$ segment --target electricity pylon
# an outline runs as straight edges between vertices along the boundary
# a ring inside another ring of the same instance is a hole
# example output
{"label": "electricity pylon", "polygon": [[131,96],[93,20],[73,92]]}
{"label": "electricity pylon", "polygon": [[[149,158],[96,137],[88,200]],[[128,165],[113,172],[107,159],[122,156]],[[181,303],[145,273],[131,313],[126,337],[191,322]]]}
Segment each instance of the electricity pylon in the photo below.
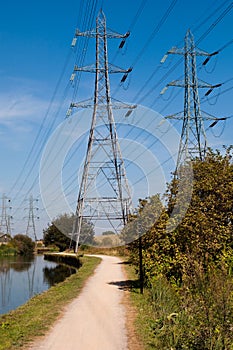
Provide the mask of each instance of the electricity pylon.
{"label": "electricity pylon", "polygon": [[166,85],[166,87],[162,90],[160,94],[163,94],[169,86],[184,87],[184,111],[182,117],[178,114],[167,116],[167,118],[181,119],[183,122],[178,153],[175,175],[176,176],[182,162],[197,158],[201,160],[204,160],[207,148],[207,141],[203,119],[207,119],[217,121],[226,119],[224,118],[217,118],[210,116],[203,118],[201,109],[198,88],[209,88],[205,95],[208,96],[211,91],[215,88],[221,86],[221,84],[212,85],[197,79],[196,56],[209,56],[203,63],[205,65],[208,61],[210,57],[218,53],[219,52],[208,53],[197,48],[194,42],[194,38],[190,30],[188,30],[185,37],[184,48],[180,49],[175,47],[168,51],[161,61],[162,64],[169,54],[176,54],[184,56],[184,64],[185,68],[184,77],[184,81],[175,80]]}
{"label": "electricity pylon", "polygon": [[12,217],[9,213],[9,210],[13,208],[9,205],[11,201],[4,193],[2,196],[2,199],[1,213],[0,228],[0,232],[3,233],[11,235],[11,221]]}
{"label": "electricity pylon", "polygon": [[39,210],[39,208],[34,206],[34,202],[38,202],[38,199],[34,199],[32,195],[31,194],[28,200],[29,202],[29,207],[24,209],[27,210],[28,210],[27,222],[26,235],[29,236],[30,236],[30,232],[32,231],[33,236],[35,240],[36,242],[37,240],[36,230],[35,223],[35,218],[38,219],[40,218],[37,216],[35,216],[35,210]]}
{"label": "electricity pylon", "polygon": [[[124,73],[123,80],[132,69],[125,70],[108,64],[107,38],[126,38],[129,34],[122,35],[107,29],[105,16],[101,9],[96,19],[96,27],[94,30],[83,32],[76,30],[75,37],[72,43],[73,46],[78,36],[89,37],[96,38],[96,61],[95,65],[80,67],[75,66],[71,79],[73,80],[77,71],[90,72],[95,73],[95,88],[93,106],[93,111],[88,143],[76,208],[74,226],[73,224],[72,240],[75,241],[75,252],[77,252],[81,232],[81,228],[83,219],[93,223],[100,222],[108,222],[111,229],[117,232],[126,224],[131,206],[132,202],[124,165],[117,134],[116,127],[113,115],[113,108],[133,108],[136,106],[131,106],[112,103],[110,92],[109,73]],[[77,103],[71,103],[68,113],[69,115],[74,107],[87,107],[90,106]]]}

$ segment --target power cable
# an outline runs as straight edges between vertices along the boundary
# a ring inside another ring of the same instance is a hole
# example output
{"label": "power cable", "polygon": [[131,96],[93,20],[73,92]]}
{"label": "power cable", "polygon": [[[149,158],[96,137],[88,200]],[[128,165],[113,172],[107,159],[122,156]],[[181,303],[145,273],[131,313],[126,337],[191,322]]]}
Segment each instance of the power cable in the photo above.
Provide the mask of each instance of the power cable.
{"label": "power cable", "polygon": [[64,75],[66,67],[70,58],[70,53],[69,53],[66,59],[60,76],[57,83],[53,94],[46,112],[41,124],[38,132],[31,148],[29,152],[22,168],[18,176],[10,190],[9,193],[13,193],[12,192],[15,188],[17,184],[20,180],[28,164],[33,152],[34,151],[37,144],[40,136],[44,127],[45,123],[47,119],[53,104],[55,100],[56,95],[59,87]]}
{"label": "power cable", "polygon": [[[46,135],[43,142],[41,142],[41,146],[29,171],[26,176],[25,180],[17,193],[17,194],[14,199],[15,200],[19,192],[21,191],[28,180],[28,178],[31,174],[37,162],[37,159],[41,153],[42,150],[44,146],[44,143],[52,129],[54,125],[60,109],[63,102],[62,101],[59,107],[58,112],[57,114],[56,114],[50,127],[47,131]],[[68,64],[68,60],[66,60],[63,70],[62,74],[58,82],[57,86],[53,95],[52,101],[50,103],[49,107],[45,116],[39,132],[34,142],[32,150],[34,149],[39,138],[39,136],[43,128],[44,123],[50,111],[52,104],[54,101],[58,90],[58,86],[59,86],[65,71],[65,69]],[[20,179],[26,167],[32,152],[31,150],[28,157],[20,174]],[[27,194],[31,191],[35,184],[37,180],[37,177],[34,181]],[[90,22],[90,16],[89,18],[87,13],[86,11],[85,14],[87,19],[88,17]],[[14,189],[16,185],[19,180],[17,180],[14,185]]]}
{"label": "power cable", "polygon": [[[203,38],[207,35],[208,35],[211,30],[213,29],[215,25],[217,25],[218,22],[216,22],[216,24],[212,27],[212,29],[211,28],[210,26],[209,31],[208,33],[207,31],[202,35],[201,39],[203,40]],[[230,10],[230,9],[225,13],[226,14],[222,16],[224,17]],[[221,19],[220,17],[219,22]],[[205,33],[205,36],[204,35]]]}
{"label": "power cable", "polygon": [[[153,78],[162,66],[161,62],[155,69],[154,71],[147,80],[137,93],[133,100],[136,103],[141,103],[148,95],[147,93],[143,94],[145,95],[137,101],[137,99],[148,84]],[[225,4],[229,2],[229,0],[228,0],[226,1],[225,1],[219,6],[209,15],[199,24],[195,27],[194,26],[193,33],[203,25],[221,9]],[[221,15],[209,28],[207,34],[207,30],[202,36],[202,39],[200,37],[197,42],[196,45],[213,29],[217,23],[215,22],[219,22],[223,14],[221,14]],[[231,44],[233,40],[232,40],[218,50],[218,52],[222,51],[225,48]],[[170,69],[168,75],[171,74],[182,61],[181,59],[180,61],[175,67]],[[157,84],[149,91],[149,95],[156,88],[159,84]],[[160,82],[167,78],[167,74],[166,75],[165,74],[161,80],[160,78]],[[230,9],[229,9],[224,10],[225,16],[229,11]],[[227,10],[226,14],[225,12]],[[197,23],[196,21],[195,24]]]}
{"label": "power cable", "polygon": [[133,62],[131,66],[133,69],[143,55],[146,50],[155,36],[159,31],[164,23],[165,23],[171,12],[175,6],[177,2],[177,0],[172,0],[169,6],[162,17],[159,22],[156,26],[148,39],[141,50],[136,57]]}

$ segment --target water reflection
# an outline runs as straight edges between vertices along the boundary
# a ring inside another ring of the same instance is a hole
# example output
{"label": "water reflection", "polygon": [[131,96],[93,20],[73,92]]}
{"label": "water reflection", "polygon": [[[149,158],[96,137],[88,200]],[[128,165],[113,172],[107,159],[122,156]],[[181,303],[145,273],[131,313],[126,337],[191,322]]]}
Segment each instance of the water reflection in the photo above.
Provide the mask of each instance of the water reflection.
{"label": "water reflection", "polygon": [[12,257],[0,257],[0,315],[14,309],[23,304],[29,299],[36,294],[38,294],[46,290],[51,286],[62,281],[67,277],[76,272],[74,269],[67,266],[44,260],[44,256],[39,256],[27,258],[19,256]]}
{"label": "water reflection", "polygon": [[68,276],[76,272],[77,271],[73,268],[63,265],[59,265],[54,268],[45,267],[43,270],[44,272],[44,280],[51,286],[57,283],[61,282]]}
{"label": "water reflection", "polygon": [[1,305],[4,306],[8,304],[10,299],[11,281],[10,270],[9,266],[5,263],[0,263],[0,274],[1,292],[0,290],[1,296]]}
{"label": "water reflection", "polygon": [[13,270],[18,272],[27,271],[31,266],[34,262],[35,257],[33,256],[24,257],[22,256],[14,256],[16,257],[11,257],[14,259],[10,260],[10,265]]}

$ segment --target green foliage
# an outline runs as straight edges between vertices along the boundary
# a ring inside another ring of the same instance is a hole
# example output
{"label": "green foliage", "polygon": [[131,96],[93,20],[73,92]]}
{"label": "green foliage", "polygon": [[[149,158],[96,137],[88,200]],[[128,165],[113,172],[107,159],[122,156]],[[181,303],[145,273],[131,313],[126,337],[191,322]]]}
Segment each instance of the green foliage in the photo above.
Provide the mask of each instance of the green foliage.
{"label": "green foliage", "polygon": [[104,236],[109,235],[113,235],[116,233],[112,231],[105,231],[101,234]]}
{"label": "green foliage", "polygon": [[20,234],[18,234],[14,236],[11,242],[11,244],[17,251],[20,255],[32,255],[34,251],[35,246],[35,242],[29,237],[26,235]]}
{"label": "green foliage", "polygon": [[[193,160],[192,165],[193,171],[192,194],[189,206],[185,215],[185,205],[189,199],[188,186],[181,186],[181,180],[188,185],[189,178],[175,179],[169,184],[166,194],[167,206],[163,207],[158,203],[158,209],[151,205],[146,212],[139,209],[141,226],[146,233],[142,237],[144,280],[148,287],[151,311],[149,319],[150,339],[151,348],[165,349],[210,350],[220,350],[232,349],[233,339],[232,331],[233,327],[233,283],[232,279],[233,253],[233,180],[232,148],[228,148],[223,155],[218,151],[214,152],[210,150],[207,155],[205,161]],[[138,240],[129,245],[132,260],[138,270]],[[127,235],[138,232],[137,221],[134,216],[126,229]],[[154,212],[159,214],[155,223],[148,229],[148,223]],[[167,229],[174,225],[173,231]],[[175,216],[173,210],[176,206]]]}
{"label": "green foliage", "polygon": [[61,232],[53,222],[45,231],[44,229],[44,242],[45,246],[57,246],[61,252],[69,248],[70,242],[70,238]]}
{"label": "green foliage", "polygon": [[0,256],[15,255],[17,254],[17,249],[12,246],[12,244],[4,244],[0,245]]}
{"label": "green foliage", "polygon": [[185,255],[189,254],[194,259],[202,262],[203,266],[207,267],[209,263],[213,263],[218,264],[222,259],[223,253],[226,247],[233,245],[232,234],[233,214],[232,210],[233,204],[233,166],[231,162],[231,157],[228,150],[224,157],[218,153],[209,152],[204,162],[194,160],[193,164],[194,178],[192,199],[187,212],[182,222],[176,230],[176,240],[180,254]]}
{"label": "green foliage", "polygon": [[101,245],[105,247],[111,247],[113,243],[111,237],[104,237],[101,242]]}
{"label": "green foliage", "polygon": [[[132,280],[132,291],[131,296],[135,303],[138,310],[138,314],[136,323],[138,332],[143,340],[145,350],[153,349],[170,350],[228,350],[232,349],[233,339],[232,333],[233,317],[233,292],[232,277],[221,271],[213,268],[210,274],[204,273],[200,266],[196,266],[196,276],[185,280],[182,287],[177,288],[175,284],[171,283],[163,276],[159,276],[151,282],[150,288],[145,288],[143,295],[139,293],[139,288],[136,288],[134,280]],[[127,265],[127,269],[130,270],[130,265]]]}
{"label": "green foliage", "polygon": [[[73,227],[73,223],[75,218],[74,215],[63,214],[56,218],[48,227],[44,232],[44,242],[45,246],[50,246],[50,245],[58,247],[60,251],[64,251],[70,247],[70,244]],[[81,230],[80,239],[80,244],[92,244],[94,236],[94,232],[93,225],[84,221],[83,221]]]}
{"label": "green foliage", "polygon": [[149,234],[158,220],[160,216],[163,211],[163,206],[159,195],[155,195],[144,200],[140,199],[139,202],[139,206],[136,214],[132,215],[129,220],[129,222],[122,231],[121,237],[122,241],[127,244],[132,242],[138,239],[139,235],[141,236],[147,234]]}
{"label": "green foliage", "polygon": [[233,324],[233,284],[232,277],[228,275],[225,271],[212,267],[208,272],[204,271],[200,263],[196,262],[194,271],[191,275],[186,274],[184,280],[183,287],[180,293],[182,297],[182,305],[190,319],[188,336],[186,341],[190,348],[200,349],[214,349],[218,350],[223,349],[230,349],[230,347],[233,343],[232,328]]}
{"label": "green foliage", "polygon": [[[192,197],[187,211],[183,219],[173,231],[167,230],[168,221],[171,214],[176,203],[176,195],[179,180],[173,180],[169,186],[166,196],[167,200],[167,208],[163,208],[157,197],[157,204],[154,197],[150,204],[145,206],[145,201],[140,203],[138,219],[136,220],[132,219],[125,229],[125,235],[132,238],[138,230],[139,224],[143,233],[142,240],[145,275],[149,280],[160,274],[177,283],[182,283],[183,276],[186,274],[186,266],[189,266],[189,274],[190,272],[190,262],[194,264],[197,260],[206,269],[213,264],[220,267],[227,264],[229,269],[232,269],[233,229],[233,165],[231,161],[230,149],[229,148],[224,156],[218,152],[214,153],[210,150],[205,161],[196,160],[192,162],[194,176]],[[178,203],[182,208],[172,219],[175,224],[180,218],[183,204],[187,199],[187,192],[185,186],[182,193],[182,187],[179,191]],[[137,248],[137,241],[129,246],[134,260],[138,265],[137,255],[135,252]],[[155,222],[150,226],[154,214]]]}

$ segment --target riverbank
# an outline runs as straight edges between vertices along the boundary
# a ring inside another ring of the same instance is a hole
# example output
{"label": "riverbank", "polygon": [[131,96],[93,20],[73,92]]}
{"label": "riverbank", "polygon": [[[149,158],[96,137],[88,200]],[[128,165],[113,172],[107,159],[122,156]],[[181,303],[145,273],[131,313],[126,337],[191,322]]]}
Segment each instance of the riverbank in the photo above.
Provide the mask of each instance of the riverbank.
{"label": "riverbank", "polygon": [[14,350],[20,347],[26,349],[28,344],[35,338],[44,334],[60,315],[65,305],[72,300],[79,294],[87,279],[92,274],[99,263],[101,259],[94,257],[80,257],[81,266],[77,273],[72,275],[63,282],[59,283],[43,293],[30,299],[26,304],[7,314],[0,316],[0,350]]}
{"label": "riverbank", "polygon": [[44,259],[44,255],[36,255],[24,256],[17,255],[13,256],[8,256],[0,257],[0,315],[6,314],[24,304],[33,297],[44,292],[54,285],[63,281],[71,275],[77,272],[77,269],[70,265]]}
{"label": "riverbank", "polygon": [[57,263],[65,264],[76,268],[79,269],[82,265],[82,261],[81,263],[80,257],[73,253],[66,253],[62,252],[62,253],[57,252],[55,253],[44,253],[44,258],[49,261],[53,261]]}

